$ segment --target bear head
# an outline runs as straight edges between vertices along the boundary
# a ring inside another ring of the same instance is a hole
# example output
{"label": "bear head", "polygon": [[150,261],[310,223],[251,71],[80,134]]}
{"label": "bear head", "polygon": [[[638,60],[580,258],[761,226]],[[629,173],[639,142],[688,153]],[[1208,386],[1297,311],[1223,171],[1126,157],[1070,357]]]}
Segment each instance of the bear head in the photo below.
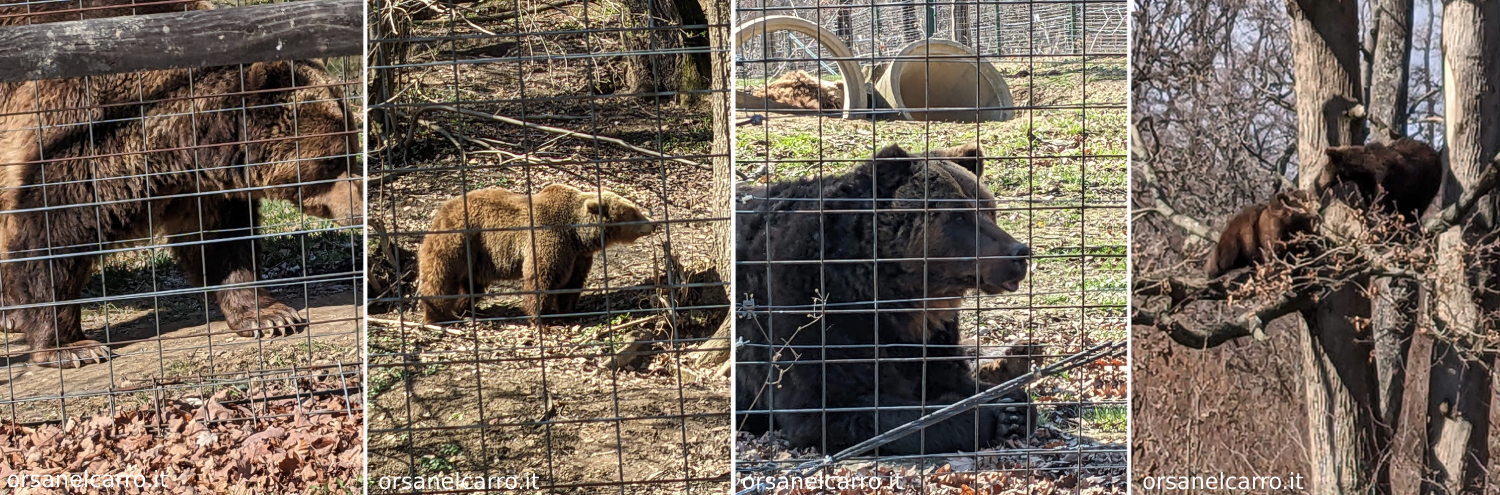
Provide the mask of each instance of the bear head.
{"label": "bear head", "polygon": [[1346,183],[1356,186],[1358,190],[1372,193],[1376,190],[1381,178],[1377,176],[1373,164],[1366,162],[1370,157],[1364,145],[1352,145],[1325,148],[1325,153],[1328,158],[1328,163],[1323,167],[1316,183],[1318,191],[1326,191],[1340,183]]}
{"label": "bear head", "polygon": [[255,186],[293,186],[268,188],[265,193],[268,198],[286,200],[299,205],[304,213],[337,221],[345,225],[362,224],[363,196],[361,181],[357,171],[361,170],[356,125],[345,105],[342,83],[331,78],[324,67],[316,63],[279,61],[250,64],[243,72],[244,97],[254,125],[246,126],[244,162],[251,167],[251,184]]}
{"label": "bear head", "polygon": [[1277,224],[1282,226],[1282,232],[1290,234],[1296,232],[1310,232],[1315,230],[1320,219],[1318,211],[1319,204],[1316,198],[1309,191],[1297,189],[1295,190],[1278,192],[1269,203],[1264,211],[1265,215],[1270,215],[1277,220]]}
{"label": "bear head", "polygon": [[654,234],[657,224],[633,202],[608,190],[598,191],[581,191],[580,196],[583,200],[580,206],[580,218],[588,218],[587,223],[603,224],[606,246],[633,242],[638,238]]}
{"label": "bear head", "polygon": [[878,254],[881,259],[898,259],[907,273],[925,274],[926,297],[948,297],[961,295],[971,288],[990,294],[1016,291],[1026,275],[1031,249],[999,227],[996,221],[997,200],[981,183],[975,172],[982,172],[982,153],[975,145],[929,151],[925,156],[913,156],[899,146],[891,145],[879,151],[873,159],[877,206],[881,211],[877,224],[879,239]]}

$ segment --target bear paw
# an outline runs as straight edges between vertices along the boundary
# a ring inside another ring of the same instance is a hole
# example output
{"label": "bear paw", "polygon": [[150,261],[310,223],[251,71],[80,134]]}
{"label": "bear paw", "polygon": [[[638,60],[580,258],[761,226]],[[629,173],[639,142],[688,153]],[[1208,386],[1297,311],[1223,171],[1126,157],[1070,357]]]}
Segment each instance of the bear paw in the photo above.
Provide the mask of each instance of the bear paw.
{"label": "bear paw", "polygon": [[82,340],[68,344],[64,347],[35,351],[30,354],[31,362],[43,367],[68,369],[81,367],[86,364],[103,363],[112,357],[110,349],[101,343],[93,340]]}
{"label": "bear paw", "polygon": [[297,311],[279,302],[260,307],[259,312],[253,311],[227,317],[229,325],[239,336],[259,338],[268,337],[277,337],[290,335],[306,327],[307,323]]}

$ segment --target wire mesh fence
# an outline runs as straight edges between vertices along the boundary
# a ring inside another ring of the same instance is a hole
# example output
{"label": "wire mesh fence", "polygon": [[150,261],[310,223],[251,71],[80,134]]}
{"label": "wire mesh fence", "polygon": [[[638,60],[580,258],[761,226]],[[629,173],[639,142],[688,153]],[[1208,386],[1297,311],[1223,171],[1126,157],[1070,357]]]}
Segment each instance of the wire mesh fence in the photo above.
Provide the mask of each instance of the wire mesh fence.
{"label": "wire mesh fence", "polygon": [[729,73],[708,39],[728,32],[695,2],[485,0],[474,2],[376,1],[370,7],[371,156],[379,169],[371,183],[370,372],[370,477],[374,492],[421,490],[424,477],[449,476],[468,481],[436,491],[460,491],[488,483],[559,493],[722,493],[727,483],[729,405],[725,339],[710,339],[727,319],[728,154],[715,149],[710,105],[728,91],[712,85],[714,69]]}
{"label": "wire mesh fence", "polygon": [[[230,446],[249,434],[279,427],[296,435],[332,435],[322,448],[316,476],[266,479],[263,469],[181,476],[168,486],[223,484],[298,489],[358,474],[361,441],[359,294],[363,277],[360,123],[353,116],[361,104],[360,63],[357,57],[98,75],[0,84],[0,318],[7,333],[0,411],[1,442],[36,453],[10,469],[112,472],[134,462],[142,469],[162,468],[188,455],[167,447],[181,434],[199,435],[196,456],[228,461],[242,454]],[[179,1],[140,3],[122,0],[13,1],[0,2],[0,28],[134,15],[237,8],[238,4]],[[164,453],[153,459],[127,460],[94,452],[101,448]],[[277,438],[265,455],[287,457]]]}
{"label": "wire mesh fence", "polygon": [[[794,16],[813,22],[835,36],[851,50],[853,56],[868,60],[900,55],[902,48],[914,41],[933,38],[955,41],[976,52],[994,55],[1053,55],[1118,54],[1126,52],[1129,28],[1126,7],[1123,2],[1067,1],[883,2],[857,2],[846,0],[833,4],[803,0],[743,1],[737,5],[739,25],[764,16]],[[787,63],[767,66],[746,65],[739,68],[741,77],[750,79],[777,75],[817,56],[819,45],[806,37],[788,33],[773,33],[763,39],[750,39],[747,48],[765,55],[765,59]]]}
{"label": "wire mesh fence", "polygon": [[1126,69],[1123,2],[978,2],[947,3],[747,2],[736,5],[736,265],[735,489],[745,492],[835,493],[829,482],[861,482],[902,493],[1031,493],[1041,488],[1125,492],[1126,190]]}

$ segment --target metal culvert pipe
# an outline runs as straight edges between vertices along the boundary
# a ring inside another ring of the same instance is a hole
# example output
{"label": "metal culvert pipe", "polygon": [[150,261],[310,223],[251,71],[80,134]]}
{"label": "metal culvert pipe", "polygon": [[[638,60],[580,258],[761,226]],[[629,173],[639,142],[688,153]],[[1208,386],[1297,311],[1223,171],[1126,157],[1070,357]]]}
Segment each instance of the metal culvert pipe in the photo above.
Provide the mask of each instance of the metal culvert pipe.
{"label": "metal culvert pipe", "polygon": [[[906,120],[966,122],[985,121],[1004,121],[1013,118],[1013,100],[1004,79],[990,63],[979,63],[976,54],[964,46],[947,40],[927,39],[913,42],[904,47],[875,84],[875,91],[901,113]],[[930,109],[945,108],[950,110],[927,111]]]}
{"label": "metal culvert pipe", "polygon": [[790,31],[813,38],[836,59],[840,74],[844,82],[844,118],[853,118],[852,111],[868,108],[865,84],[861,79],[862,73],[858,63],[854,61],[852,51],[833,33],[812,22],[793,16],[766,16],[745,23],[735,30],[734,35],[736,46],[741,46],[748,41],[756,37],[779,31]]}

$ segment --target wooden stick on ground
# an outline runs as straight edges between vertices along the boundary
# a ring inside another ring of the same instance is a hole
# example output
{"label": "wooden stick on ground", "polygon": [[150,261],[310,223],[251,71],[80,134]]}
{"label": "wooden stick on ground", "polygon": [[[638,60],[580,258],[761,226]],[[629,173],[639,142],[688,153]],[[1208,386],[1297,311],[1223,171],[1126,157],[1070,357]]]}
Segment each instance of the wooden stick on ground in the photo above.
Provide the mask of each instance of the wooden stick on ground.
{"label": "wooden stick on ground", "polygon": [[434,325],[426,324],[408,320],[404,320],[400,321],[370,317],[366,317],[367,321],[377,323],[393,326],[401,326],[446,332],[451,335],[463,335],[463,332],[455,329]]}

